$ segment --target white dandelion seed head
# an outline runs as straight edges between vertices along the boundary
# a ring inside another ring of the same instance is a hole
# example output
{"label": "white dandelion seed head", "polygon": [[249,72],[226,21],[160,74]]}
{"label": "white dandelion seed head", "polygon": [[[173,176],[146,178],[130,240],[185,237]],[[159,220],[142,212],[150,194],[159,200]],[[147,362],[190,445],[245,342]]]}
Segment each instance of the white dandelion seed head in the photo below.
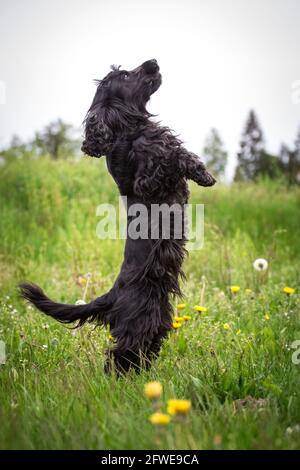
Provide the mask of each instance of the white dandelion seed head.
{"label": "white dandelion seed head", "polygon": [[253,262],[253,266],[255,270],[260,271],[266,271],[268,268],[268,262],[267,260],[262,258],[258,258]]}
{"label": "white dandelion seed head", "polygon": [[80,299],[76,301],[75,304],[75,305],[79,306],[77,305],[84,305],[87,303],[82,299]]}

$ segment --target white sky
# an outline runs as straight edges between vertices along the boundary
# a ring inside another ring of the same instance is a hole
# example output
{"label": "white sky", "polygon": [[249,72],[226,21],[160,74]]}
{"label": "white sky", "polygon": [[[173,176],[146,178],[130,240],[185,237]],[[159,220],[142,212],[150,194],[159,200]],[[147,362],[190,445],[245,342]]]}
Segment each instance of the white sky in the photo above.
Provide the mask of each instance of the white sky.
{"label": "white sky", "polygon": [[32,137],[34,131],[59,116],[79,127],[95,92],[93,78],[101,78],[108,72],[110,63],[120,64],[129,69],[150,58],[156,58],[161,66],[163,85],[150,101],[149,110],[158,115],[163,123],[173,128],[182,138],[189,149],[200,154],[205,137],[212,125],[218,128],[230,154],[229,175],[233,171],[235,156],[247,113],[251,107],[256,110],[264,131],[268,150],[277,153],[281,140],[292,145],[300,119],[300,104],[292,103],[292,83],[300,79],[300,0],[85,0],[0,0],[0,85],[6,89],[6,104],[0,104],[0,147],[8,142],[14,132],[24,138]]}

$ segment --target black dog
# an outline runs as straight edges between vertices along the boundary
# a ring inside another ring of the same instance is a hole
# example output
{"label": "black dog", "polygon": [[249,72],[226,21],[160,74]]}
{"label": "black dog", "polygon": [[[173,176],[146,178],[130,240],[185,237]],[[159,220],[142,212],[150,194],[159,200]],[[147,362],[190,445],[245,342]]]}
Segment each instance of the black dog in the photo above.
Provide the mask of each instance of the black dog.
{"label": "black dog", "polygon": [[[82,146],[83,152],[94,157],[106,156],[107,167],[117,184],[121,195],[127,196],[127,211],[133,204],[141,203],[150,209],[152,204],[162,204],[175,205],[182,213],[189,194],[186,180],[190,179],[202,186],[212,186],[216,181],[206,170],[203,164],[196,155],[187,151],[169,129],[151,121],[146,105],[150,97],[161,85],[161,75],[156,60],[149,60],[130,72],[115,67],[103,80],[99,81],[94,99],[85,119],[85,139]],[[141,237],[136,239],[127,236],[124,261],[119,275],[110,291],[88,304],[76,306],[56,303],[47,298],[38,286],[27,283],[20,285],[22,296],[33,303],[39,310],[63,323],[78,321],[78,327],[88,321],[108,325],[115,340],[115,347],[109,351],[106,363],[106,371],[110,370],[112,365],[119,371],[127,371],[132,365],[136,368],[150,365],[151,359],[159,353],[162,341],[167,335],[172,325],[172,307],[170,303],[170,295],[180,296],[179,277],[184,275],[181,268],[185,253],[185,236],[175,236],[173,216],[171,225],[169,239],[164,238],[159,229],[159,237],[155,239]],[[128,214],[128,223],[133,219]]]}

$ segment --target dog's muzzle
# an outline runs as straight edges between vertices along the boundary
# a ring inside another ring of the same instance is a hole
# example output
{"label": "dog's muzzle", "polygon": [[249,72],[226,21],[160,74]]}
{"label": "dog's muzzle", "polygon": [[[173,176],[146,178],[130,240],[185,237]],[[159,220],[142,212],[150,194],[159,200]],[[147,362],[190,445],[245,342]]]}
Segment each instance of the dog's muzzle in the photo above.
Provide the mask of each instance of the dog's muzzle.
{"label": "dog's muzzle", "polygon": [[159,71],[159,67],[157,62],[156,59],[151,59],[153,60],[149,60],[143,63],[141,67],[142,67],[146,75],[153,75],[157,73]]}

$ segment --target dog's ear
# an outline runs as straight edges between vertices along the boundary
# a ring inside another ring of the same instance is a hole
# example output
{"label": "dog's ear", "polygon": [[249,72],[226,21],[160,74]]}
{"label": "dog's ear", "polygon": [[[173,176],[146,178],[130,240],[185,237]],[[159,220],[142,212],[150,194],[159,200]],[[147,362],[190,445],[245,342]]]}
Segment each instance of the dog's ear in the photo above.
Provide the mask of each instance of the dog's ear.
{"label": "dog's ear", "polygon": [[93,157],[100,157],[107,154],[112,142],[112,131],[105,122],[103,118],[99,117],[95,114],[91,116],[87,116],[85,123],[85,139],[82,145],[81,150],[86,154]]}

